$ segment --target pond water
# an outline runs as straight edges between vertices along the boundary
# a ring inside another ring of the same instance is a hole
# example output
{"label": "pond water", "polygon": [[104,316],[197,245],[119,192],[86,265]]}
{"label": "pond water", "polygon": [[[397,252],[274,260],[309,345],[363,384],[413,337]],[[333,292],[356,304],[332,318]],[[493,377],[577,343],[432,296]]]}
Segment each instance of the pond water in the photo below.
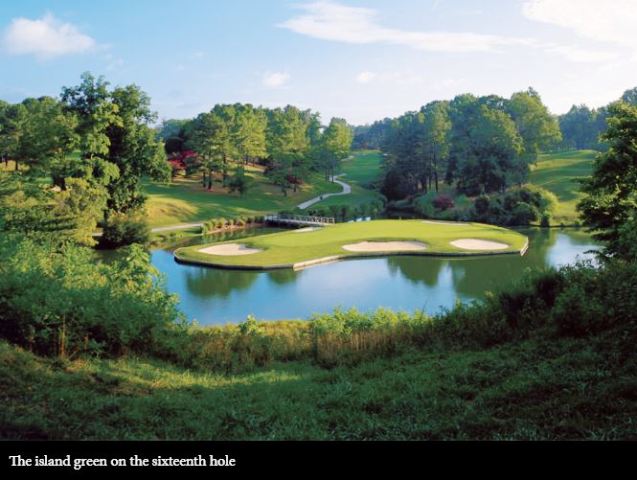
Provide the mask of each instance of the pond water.
{"label": "pond water", "polygon": [[[220,324],[242,321],[251,313],[261,320],[308,318],[314,313],[328,312],[339,306],[343,308],[355,307],[365,312],[382,306],[397,310],[437,312],[442,308],[451,308],[457,301],[468,302],[484,298],[486,292],[511,283],[522,276],[528,267],[558,266],[593,257],[585,252],[596,248],[596,244],[586,232],[577,230],[529,229],[521,232],[530,237],[530,247],[525,256],[511,255],[464,258],[443,258],[410,256],[349,260],[310,268],[302,271],[280,270],[265,272],[226,270],[177,264],[173,259],[172,248],[152,251],[152,262],[166,277],[168,290],[179,295],[181,309],[190,320],[195,319],[202,325]],[[247,234],[263,233],[258,231]]]}

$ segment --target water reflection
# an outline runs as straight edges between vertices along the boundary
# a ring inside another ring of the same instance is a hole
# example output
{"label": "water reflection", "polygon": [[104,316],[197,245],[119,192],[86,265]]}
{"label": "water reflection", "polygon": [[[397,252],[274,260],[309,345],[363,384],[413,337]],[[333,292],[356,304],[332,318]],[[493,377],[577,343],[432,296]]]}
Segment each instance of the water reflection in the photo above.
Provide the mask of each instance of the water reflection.
{"label": "water reflection", "polygon": [[153,252],[153,264],[167,276],[167,288],[181,297],[181,308],[188,317],[196,319],[203,324],[214,324],[240,321],[251,313],[262,319],[295,318],[308,318],[312,313],[330,311],[337,306],[346,308],[354,306],[362,310],[369,310],[381,306],[412,311],[420,309],[433,313],[441,308],[451,308],[457,300],[466,302],[482,298],[486,292],[508,284],[520,277],[526,268],[554,266],[573,263],[578,259],[592,258],[586,252],[596,247],[586,232],[535,229],[522,232],[530,236],[530,248],[525,256],[512,255],[465,258],[447,258],[404,256],[347,261],[314,267],[303,271],[281,270],[262,272],[225,270],[183,265],[174,262],[171,251],[161,250]]}

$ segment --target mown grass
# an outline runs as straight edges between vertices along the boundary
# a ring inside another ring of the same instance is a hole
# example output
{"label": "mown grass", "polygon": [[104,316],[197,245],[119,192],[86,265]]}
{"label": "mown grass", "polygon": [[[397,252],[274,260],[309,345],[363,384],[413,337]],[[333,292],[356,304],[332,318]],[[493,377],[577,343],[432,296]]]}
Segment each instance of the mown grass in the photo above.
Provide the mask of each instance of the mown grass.
{"label": "mown grass", "polygon": [[593,163],[596,153],[591,150],[575,151],[541,155],[537,163],[532,169],[528,182],[546,189],[555,194],[559,201],[553,213],[552,223],[556,224],[573,225],[579,221],[579,215],[576,209],[576,205],[583,195],[580,191],[580,185],[578,181],[591,175]]}
{"label": "mown grass", "polygon": [[381,163],[382,157],[380,152],[372,150],[363,150],[352,153],[351,158],[345,160],[341,163],[342,169],[342,175],[340,180],[349,184],[352,189],[351,193],[347,195],[331,197],[325,199],[315,205],[315,207],[328,207],[333,205],[337,205],[341,206],[346,205],[353,208],[374,202],[382,201],[382,197],[374,187],[374,183],[379,179],[381,172]]}
{"label": "mown grass", "polygon": [[1,437],[15,439],[113,439],[281,440],[484,439],[637,439],[634,421],[637,417],[637,360],[625,332],[612,331],[592,339],[531,340],[484,350],[426,352],[413,350],[392,358],[381,357],[355,365],[324,369],[305,361],[277,363],[245,373],[230,375],[178,368],[156,360],[141,359],[58,361],[44,360],[4,343],[0,343]]}
{"label": "mown grass", "polygon": [[498,252],[519,252],[527,241],[526,237],[516,232],[499,227],[474,223],[468,224],[440,224],[428,223],[418,220],[376,220],[376,221],[339,224],[308,232],[299,232],[291,231],[247,238],[241,243],[263,250],[258,253],[241,256],[223,256],[211,255],[198,251],[207,246],[195,246],[178,249],[175,254],[180,260],[200,262],[215,265],[254,267],[291,266],[296,263],[338,255],[346,257],[361,256],[359,252],[350,252],[343,249],[343,245],[365,241],[419,241],[425,243],[427,247],[423,252],[412,252],[416,254],[468,254],[472,252],[454,247],[449,242],[459,239],[480,239],[497,241],[509,245],[507,249]]}
{"label": "mown grass", "polygon": [[342,191],[340,186],[326,180],[319,174],[313,174],[307,183],[299,187],[297,192],[288,191],[288,195],[284,196],[278,187],[270,183],[260,169],[248,168],[246,173],[253,179],[250,189],[242,196],[237,193],[230,194],[217,183],[210,192],[204,189],[199,178],[178,179],[169,184],[150,182],[144,182],[144,193],[149,197],[146,206],[149,225],[155,227],[202,221],[217,217],[232,218],[260,215],[294,208],[297,204],[321,194]]}

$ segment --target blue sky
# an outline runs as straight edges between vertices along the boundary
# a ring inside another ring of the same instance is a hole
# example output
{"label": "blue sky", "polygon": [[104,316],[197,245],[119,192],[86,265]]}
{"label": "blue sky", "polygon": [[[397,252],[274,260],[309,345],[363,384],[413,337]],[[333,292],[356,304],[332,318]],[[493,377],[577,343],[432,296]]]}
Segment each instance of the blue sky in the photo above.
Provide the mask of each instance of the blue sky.
{"label": "blue sky", "polygon": [[104,75],[113,85],[136,83],[149,93],[161,118],[186,118],[210,109],[215,103],[244,102],[268,106],[292,104],[320,111],[325,122],[334,115],[359,124],[416,109],[431,100],[447,99],[464,92],[505,95],[534,86],[554,113],[563,113],[575,102],[597,107],[619,97],[624,90],[637,86],[637,0],[614,0],[603,3],[593,0],[338,0],[112,0],[91,3],[84,0],[22,0],[0,2],[0,98],[14,103],[28,96],[58,95],[62,86],[76,85],[83,71]]}

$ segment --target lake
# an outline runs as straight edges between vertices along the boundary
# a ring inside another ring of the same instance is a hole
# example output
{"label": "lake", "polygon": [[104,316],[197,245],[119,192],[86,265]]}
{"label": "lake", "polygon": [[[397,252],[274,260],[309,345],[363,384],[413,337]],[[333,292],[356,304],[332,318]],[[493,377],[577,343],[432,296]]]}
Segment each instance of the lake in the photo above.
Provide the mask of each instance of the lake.
{"label": "lake", "polygon": [[[593,258],[587,251],[596,248],[596,244],[586,232],[573,229],[525,229],[520,231],[530,237],[530,247],[525,256],[511,255],[462,258],[446,258],[407,256],[350,260],[313,267],[302,271],[278,270],[263,272],[218,269],[178,264],[174,261],[171,248],[152,251],[152,262],[166,277],[168,291],[180,295],[180,309],[191,319],[195,319],[202,325],[222,324],[242,321],[251,313],[261,320],[308,318],[314,313],[331,311],[336,307],[348,308],[353,307],[366,311],[382,307],[406,311],[423,310],[429,313],[437,313],[442,308],[452,308],[456,301],[469,302],[483,298],[485,293],[510,284],[522,276],[526,268],[566,265],[581,259]],[[263,230],[238,233],[236,237],[263,233]],[[233,238],[225,234],[219,241]],[[215,241],[215,237],[207,237],[206,242]]]}

